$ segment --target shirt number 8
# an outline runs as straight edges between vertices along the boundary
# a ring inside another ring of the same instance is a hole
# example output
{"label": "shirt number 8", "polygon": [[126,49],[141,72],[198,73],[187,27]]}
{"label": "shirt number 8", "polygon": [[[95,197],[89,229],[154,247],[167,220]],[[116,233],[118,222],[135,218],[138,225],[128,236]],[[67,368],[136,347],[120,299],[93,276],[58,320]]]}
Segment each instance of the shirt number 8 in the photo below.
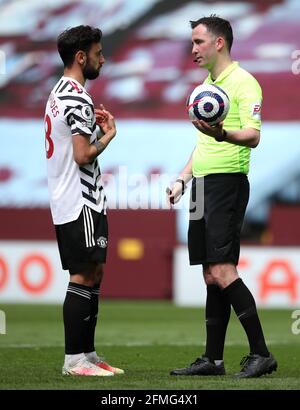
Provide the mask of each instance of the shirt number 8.
{"label": "shirt number 8", "polygon": [[47,159],[50,159],[52,157],[54,150],[54,144],[52,139],[51,138],[51,133],[52,129],[51,122],[49,115],[47,114],[45,117],[45,141],[46,155]]}

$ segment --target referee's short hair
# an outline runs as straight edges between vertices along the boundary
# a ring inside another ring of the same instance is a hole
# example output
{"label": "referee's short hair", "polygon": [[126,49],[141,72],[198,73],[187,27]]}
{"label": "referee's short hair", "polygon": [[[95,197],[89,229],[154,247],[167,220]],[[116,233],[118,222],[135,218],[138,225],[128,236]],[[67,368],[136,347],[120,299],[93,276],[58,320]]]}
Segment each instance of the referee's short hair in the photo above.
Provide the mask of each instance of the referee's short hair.
{"label": "referee's short hair", "polygon": [[230,52],[232,46],[233,40],[233,35],[232,28],[230,22],[217,16],[213,14],[208,17],[203,17],[195,21],[190,21],[191,26],[192,30],[200,24],[202,24],[206,26],[208,31],[212,33],[217,36],[220,36],[224,37],[226,43],[229,51]]}
{"label": "referee's short hair", "polygon": [[58,51],[63,62],[65,67],[70,67],[74,61],[75,56],[78,51],[83,51],[88,53],[93,43],[100,43],[102,36],[102,32],[100,29],[96,28],[86,25],[80,25],[75,27],[70,28],[64,31],[58,36],[57,41],[57,45]]}

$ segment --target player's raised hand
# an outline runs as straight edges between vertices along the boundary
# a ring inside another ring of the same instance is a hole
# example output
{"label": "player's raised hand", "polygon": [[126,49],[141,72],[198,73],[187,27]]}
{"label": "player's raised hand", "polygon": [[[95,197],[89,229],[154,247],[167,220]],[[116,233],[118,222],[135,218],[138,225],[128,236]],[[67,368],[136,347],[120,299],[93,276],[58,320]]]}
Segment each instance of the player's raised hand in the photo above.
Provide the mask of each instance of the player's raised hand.
{"label": "player's raised hand", "polygon": [[99,104],[99,108],[95,109],[96,122],[100,127],[102,131],[106,134],[108,132],[112,132],[116,135],[116,126],[113,115],[107,110],[105,108],[103,104]]}

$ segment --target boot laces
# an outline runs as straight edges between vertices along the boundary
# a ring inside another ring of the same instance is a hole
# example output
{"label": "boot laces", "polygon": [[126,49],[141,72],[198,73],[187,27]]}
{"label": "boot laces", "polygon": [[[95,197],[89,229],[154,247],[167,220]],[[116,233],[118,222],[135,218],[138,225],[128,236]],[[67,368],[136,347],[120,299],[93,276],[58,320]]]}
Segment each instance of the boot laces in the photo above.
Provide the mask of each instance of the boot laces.
{"label": "boot laces", "polygon": [[252,355],[251,354],[244,356],[241,360],[240,365],[245,367],[244,368],[244,369],[252,363],[255,359],[256,358]]}
{"label": "boot laces", "polygon": [[193,365],[198,365],[204,362],[206,362],[206,360],[205,360],[201,357],[197,358],[193,363],[190,364]]}

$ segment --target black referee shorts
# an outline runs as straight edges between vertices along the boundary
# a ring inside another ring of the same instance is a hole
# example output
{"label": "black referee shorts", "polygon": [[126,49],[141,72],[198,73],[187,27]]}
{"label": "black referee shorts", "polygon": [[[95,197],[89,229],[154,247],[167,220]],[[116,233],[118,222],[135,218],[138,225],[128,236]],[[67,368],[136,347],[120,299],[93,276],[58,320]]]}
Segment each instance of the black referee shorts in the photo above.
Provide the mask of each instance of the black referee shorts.
{"label": "black referee shorts", "polygon": [[[249,184],[247,176],[242,173],[214,174],[208,175],[202,178],[194,178],[192,182],[191,199],[191,204],[195,203],[200,204],[198,208],[202,206],[203,211],[200,218],[195,218],[195,207],[191,205],[188,235],[188,245],[190,265],[217,263],[223,263],[230,262],[236,265],[238,264],[240,249],[240,234],[249,197]],[[202,183],[203,189],[198,188]]]}
{"label": "black referee shorts", "polygon": [[70,274],[80,273],[94,268],[96,263],[105,263],[106,259],[108,239],[108,227],[107,218],[103,212],[99,213],[84,205],[84,206],[77,220],[61,225],[55,225],[55,229],[62,266],[63,270],[69,270]]}

